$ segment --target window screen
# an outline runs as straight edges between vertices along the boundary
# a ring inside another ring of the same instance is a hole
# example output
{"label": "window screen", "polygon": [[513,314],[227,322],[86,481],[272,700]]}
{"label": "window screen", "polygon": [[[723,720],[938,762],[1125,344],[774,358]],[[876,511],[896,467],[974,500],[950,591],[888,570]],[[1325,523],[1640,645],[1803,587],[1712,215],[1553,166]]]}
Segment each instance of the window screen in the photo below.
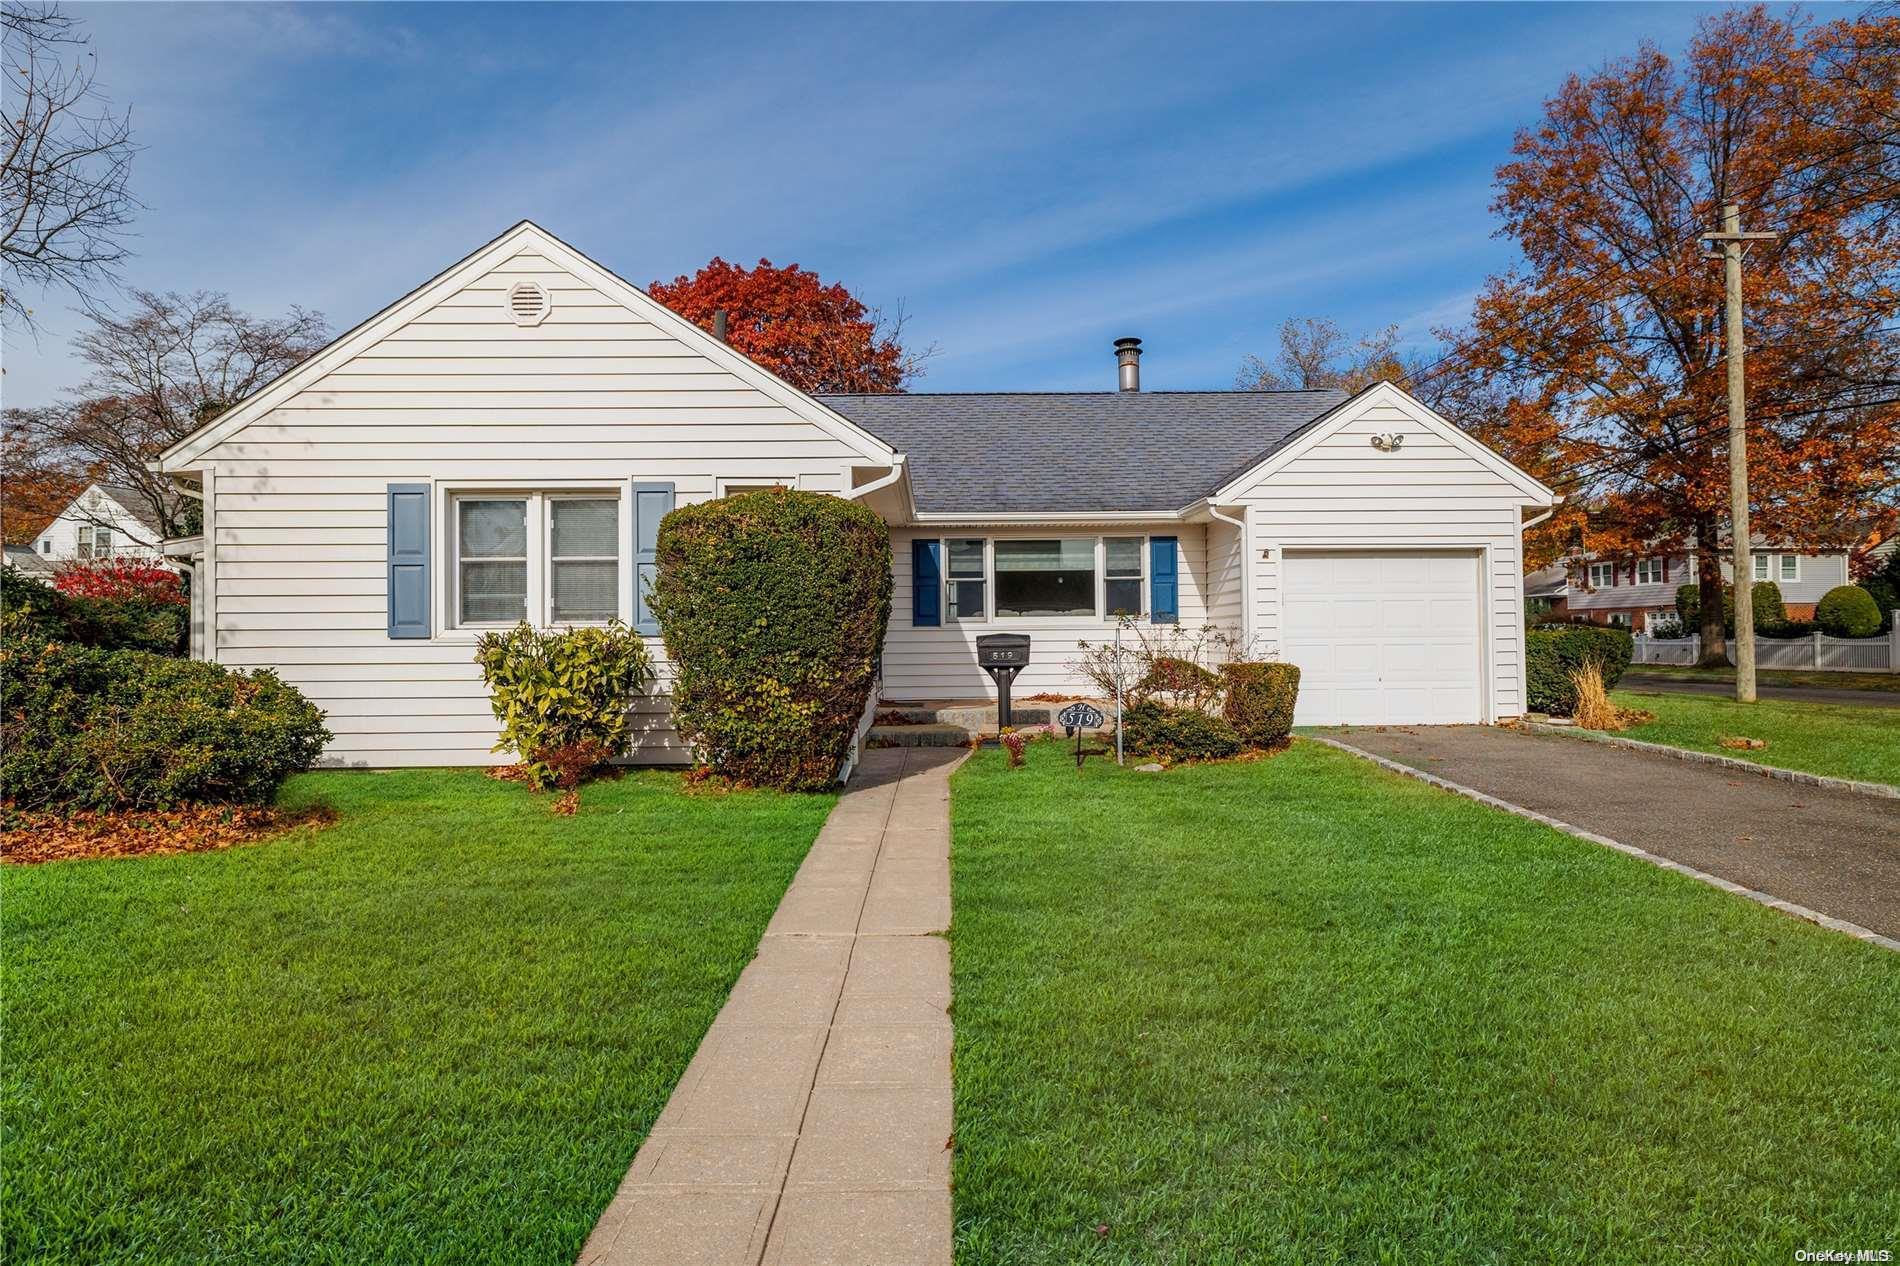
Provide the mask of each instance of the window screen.
{"label": "window screen", "polygon": [[457,502],[460,618],[464,623],[512,623],[526,618],[527,559],[526,501],[522,499],[465,499]]}
{"label": "window screen", "polygon": [[618,614],[618,501],[613,499],[558,498],[550,501],[550,617],[553,622],[604,621]]}

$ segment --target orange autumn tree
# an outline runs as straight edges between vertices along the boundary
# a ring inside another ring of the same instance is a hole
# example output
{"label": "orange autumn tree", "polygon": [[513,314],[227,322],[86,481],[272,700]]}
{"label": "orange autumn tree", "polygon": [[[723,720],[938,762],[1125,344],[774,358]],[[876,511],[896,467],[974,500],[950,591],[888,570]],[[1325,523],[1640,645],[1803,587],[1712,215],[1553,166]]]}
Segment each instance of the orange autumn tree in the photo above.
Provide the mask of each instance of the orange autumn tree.
{"label": "orange autumn tree", "polygon": [[897,392],[922,373],[923,354],[908,353],[902,345],[903,314],[889,318],[866,305],[841,284],[824,284],[817,274],[794,265],[777,267],[764,258],[751,270],[716,257],[695,274],[649,285],[650,296],[704,329],[713,331],[717,311],[727,312],[727,340],[733,348],[799,388],[812,392]]}
{"label": "orange autumn tree", "polygon": [[1651,45],[1588,76],[1573,76],[1546,105],[1542,122],[1518,134],[1513,159],[1498,170],[1497,211],[1524,264],[1489,281],[1476,301],[1472,327],[1416,387],[1511,457],[1569,495],[1572,503],[1528,547],[1533,566],[1570,546],[1621,556],[1681,545],[1698,547],[1704,646],[1710,659],[1724,659],[1719,551],[1726,548],[1728,487],[1722,269],[1696,236],[1717,226],[1724,202],[1740,203],[1745,228],[1779,231],[1779,241],[1750,244],[1745,262],[1750,484],[1755,531],[1779,543],[1838,544],[1870,522],[1893,522],[1900,479],[1900,150],[1895,88],[1900,66],[1900,16],[1865,16],[1817,26],[1804,17],[1776,18],[1758,6],[1706,18],[1680,63]]}

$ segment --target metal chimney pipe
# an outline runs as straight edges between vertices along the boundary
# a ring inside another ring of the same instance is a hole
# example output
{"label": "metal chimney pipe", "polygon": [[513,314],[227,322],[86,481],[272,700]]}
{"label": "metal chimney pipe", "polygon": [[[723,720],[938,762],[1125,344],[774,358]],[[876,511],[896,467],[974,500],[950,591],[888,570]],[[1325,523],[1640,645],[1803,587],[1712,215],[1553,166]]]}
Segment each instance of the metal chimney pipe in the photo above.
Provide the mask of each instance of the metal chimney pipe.
{"label": "metal chimney pipe", "polygon": [[713,318],[713,335],[720,343],[728,343],[728,314],[726,309],[720,308],[715,311]]}
{"label": "metal chimney pipe", "polygon": [[1118,365],[1119,390],[1123,392],[1138,392],[1140,388],[1139,360],[1141,353],[1141,338],[1124,337],[1114,341]]}

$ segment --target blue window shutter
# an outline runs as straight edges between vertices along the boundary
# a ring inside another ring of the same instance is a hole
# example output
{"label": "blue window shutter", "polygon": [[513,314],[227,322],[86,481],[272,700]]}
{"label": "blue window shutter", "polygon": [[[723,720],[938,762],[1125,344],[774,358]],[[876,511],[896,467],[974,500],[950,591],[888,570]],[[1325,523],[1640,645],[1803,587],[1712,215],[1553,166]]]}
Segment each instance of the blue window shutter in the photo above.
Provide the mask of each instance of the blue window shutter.
{"label": "blue window shutter", "polygon": [[387,488],[387,636],[393,639],[429,638],[433,632],[430,611],[430,486],[426,484],[389,484]]}
{"label": "blue window shutter", "polygon": [[634,596],[633,628],[641,634],[652,636],[661,633],[660,624],[649,607],[648,597],[657,569],[657,540],[661,519],[675,507],[675,485],[670,483],[633,484]]}
{"label": "blue window shutter", "polygon": [[1150,537],[1151,565],[1151,622],[1157,624],[1176,624],[1179,619],[1179,574],[1177,537]]}
{"label": "blue window shutter", "polygon": [[941,541],[934,539],[914,539],[912,543],[913,553],[913,599],[912,622],[913,626],[936,627],[941,626]]}

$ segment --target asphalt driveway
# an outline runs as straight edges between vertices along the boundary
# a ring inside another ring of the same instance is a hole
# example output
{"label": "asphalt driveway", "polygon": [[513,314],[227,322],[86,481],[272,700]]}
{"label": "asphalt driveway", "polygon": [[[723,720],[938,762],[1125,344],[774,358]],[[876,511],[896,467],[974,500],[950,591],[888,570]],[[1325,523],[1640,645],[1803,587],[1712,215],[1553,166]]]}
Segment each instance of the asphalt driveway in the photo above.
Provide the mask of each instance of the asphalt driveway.
{"label": "asphalt driveway", "polygon": [[1558,736],[1543,736],[1486,726],[1336,728],[1317,733],[1791,902],[1900,939],[1900,799],[1885,799],[1792,784],[1761,776]]}

